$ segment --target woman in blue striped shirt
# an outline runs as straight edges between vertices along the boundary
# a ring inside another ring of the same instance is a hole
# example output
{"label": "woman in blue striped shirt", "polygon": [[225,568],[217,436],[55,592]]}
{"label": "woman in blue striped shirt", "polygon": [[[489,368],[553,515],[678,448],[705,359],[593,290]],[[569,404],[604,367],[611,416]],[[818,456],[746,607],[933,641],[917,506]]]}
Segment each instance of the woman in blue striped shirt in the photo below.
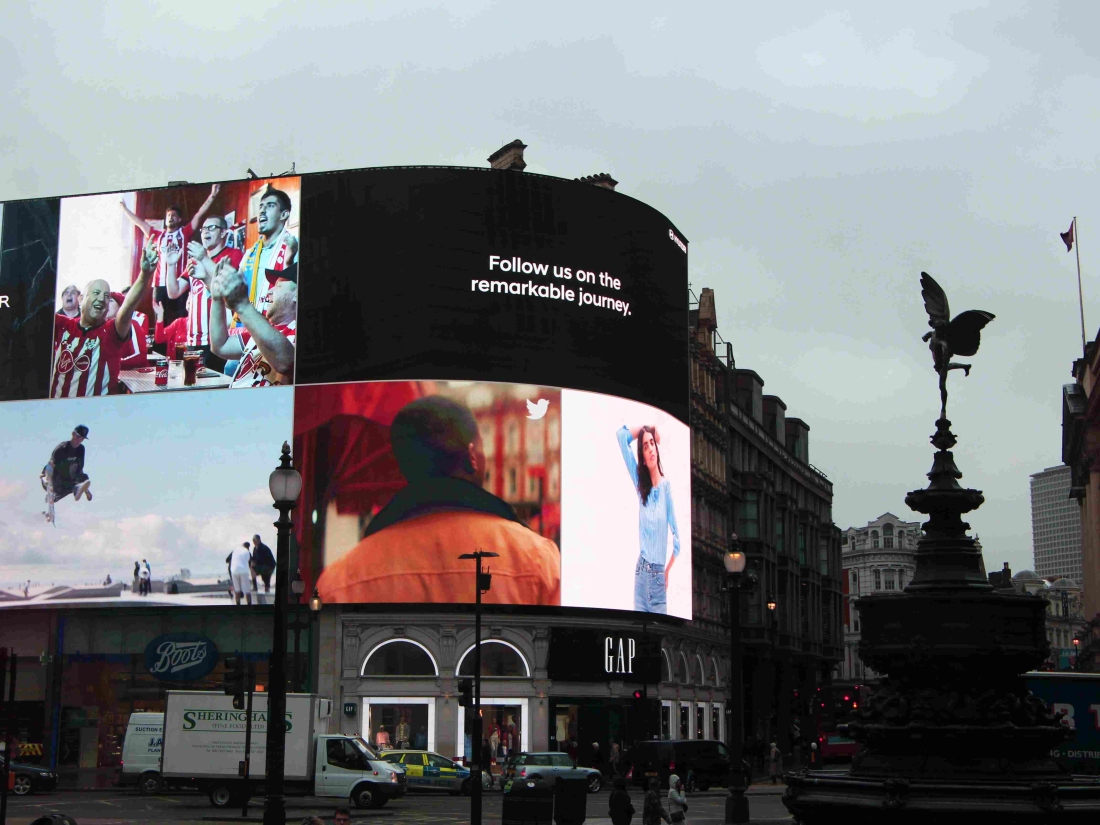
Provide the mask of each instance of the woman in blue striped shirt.
{"label": "woman in blue striped shirt", "polygon": [[[659,450],[660,438],[656,428],[642,425],[631,430],[624,426],[617,433],[619,445],[632,483],[639,497],[639,534],[640,552],[635,571],[634,609],[642,612],[667,613],[667,590],[671,569],[680,551],[680,542],[669,480],[664,477]],[[673,541],[673,555],[666,565],[668,534],[671,530]],[[637,441],[637,458],[631,448],[631,443]]]}

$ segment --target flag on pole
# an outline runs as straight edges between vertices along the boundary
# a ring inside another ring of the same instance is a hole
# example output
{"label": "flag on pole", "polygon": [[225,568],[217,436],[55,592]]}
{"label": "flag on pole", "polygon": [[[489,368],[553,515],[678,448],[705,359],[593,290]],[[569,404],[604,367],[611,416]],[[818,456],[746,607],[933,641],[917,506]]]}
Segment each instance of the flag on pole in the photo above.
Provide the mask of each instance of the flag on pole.
{"label": "flag on pole", "polygon": [[1072,220],[1069,229],[1065,232],[1060,234],[1060,236],[1067,248],[1067,252],[1072,251],[1075,238],[1075,219]]}

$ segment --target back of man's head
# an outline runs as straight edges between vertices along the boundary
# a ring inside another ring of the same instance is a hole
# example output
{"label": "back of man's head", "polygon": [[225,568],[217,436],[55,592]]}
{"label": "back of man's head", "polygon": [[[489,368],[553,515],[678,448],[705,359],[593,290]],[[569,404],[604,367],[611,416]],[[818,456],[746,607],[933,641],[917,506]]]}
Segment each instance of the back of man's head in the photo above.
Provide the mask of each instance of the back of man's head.
{"label": "back of man's head", "polygon": [[470,457],[470,445],[478,442],[477,422],[472,413],[462,404],[441,396],[430,396],[408,403],[395,417],[391,427],[391,445],[402,473],[408,481],[431,477],[451,476],[476,481],[479,469],[473,466]]}

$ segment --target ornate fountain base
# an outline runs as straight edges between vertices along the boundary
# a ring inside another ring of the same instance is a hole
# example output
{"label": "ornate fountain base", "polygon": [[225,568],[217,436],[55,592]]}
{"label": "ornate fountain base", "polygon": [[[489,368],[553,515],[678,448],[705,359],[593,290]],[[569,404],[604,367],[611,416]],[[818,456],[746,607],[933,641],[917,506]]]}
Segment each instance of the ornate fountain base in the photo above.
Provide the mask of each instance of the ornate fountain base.
{"label": "ornate fountain base", "polygon": [[980,552],[960,516],[982,505],[981,491],[961,488],[950,448],[956,441],[943,417],[931,442],[937,447],[928,488],[910,493],[905,502],[913,509],[930,515],[917,549],[917,571],[903,594],[878,594],[857,600],[862,627],[860,656],[873,671],[888,674],[846,728],[848,734],[863,745],[848,771],[808,771],[789,778],[783,803],[801,823],[867,823],[956,825],[979,823],[1100,823],[1100,779],[1071,776],[1050,757],[1051,751],[1072,734],[1042,701],[1027,692],[1022,674],[1040,665],[1050,653],[1045,631],[1045,602],[1041,597],[995,591],[983,572]]}

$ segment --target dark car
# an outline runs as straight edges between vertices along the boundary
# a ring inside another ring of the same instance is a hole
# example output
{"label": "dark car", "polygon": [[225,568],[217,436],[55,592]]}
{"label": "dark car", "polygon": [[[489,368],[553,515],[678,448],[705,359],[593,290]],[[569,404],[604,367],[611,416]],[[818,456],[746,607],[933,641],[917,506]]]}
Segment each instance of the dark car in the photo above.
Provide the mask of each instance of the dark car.
{"label": "dark car", "polygon": [[627,761],[631,764],[633,784],[643,785],[653,778],[658,778],[662,786],[667,789],[670,775],[676,774],[687,784],[690,773],[698,790],[706,790],[713,786],[725,785],[728,781],[731,767],[730,754],[724,743],[714,740],[648,740],[636,742],[627,754]]}
{"label": "dark car", "polygon": [[[35,792],[48,792],[55,789],[58,781],[57,775],[46,768],[40,766],[16,762],[12,762],[11,771],[14,775],[14,794],[19,795],[25,795]],[[0,771],[3,771],[4,763],[4,757],[0,755]]]}

